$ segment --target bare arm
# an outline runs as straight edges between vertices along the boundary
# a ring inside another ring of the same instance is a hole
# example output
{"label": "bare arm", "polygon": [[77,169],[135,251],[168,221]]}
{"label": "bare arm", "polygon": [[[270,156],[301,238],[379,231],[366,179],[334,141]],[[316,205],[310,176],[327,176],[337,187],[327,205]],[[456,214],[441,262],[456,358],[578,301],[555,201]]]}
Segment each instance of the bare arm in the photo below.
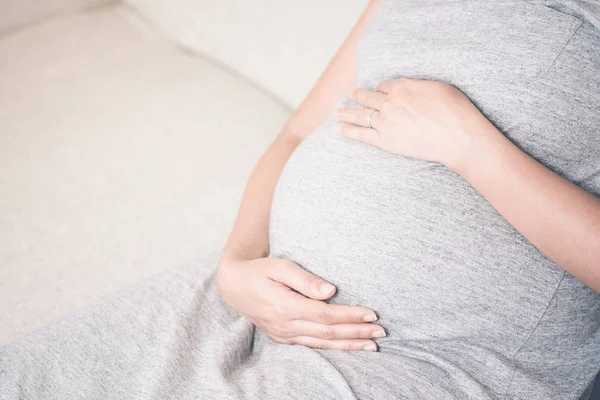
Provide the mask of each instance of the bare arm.
{"label": "bare arm", "polygon": [[222,255],[218,269],[218,282],[221,295],[227,303],[275,341],[284,344],[297,344],[315,348],[362,351],[376,351],[377,347],[372,338],[385,336],[384,328],[372,322],[378,318],[373,311],[364,307],[324,303],[335,293],[335,287],[289,260],[269,257],[268,229],[271,204],[276,183],[287,160],[299,143],[324,121],[340,98],[351,91],[355,85],[354,58],[358,42],[369,19],[379,6],[382,0],[372,0],[350,34],[304,101],[293,114],[256,166],[247,185],[236,221]]}
{"label": "bare arm", "polygon": [[518,230],[536,247],[568,272],[600,294],[600,200],[577,186],[548,169],[522,151],[490,124],[485,124],[488,128],[483,128],[473,139],[467,162],[455,169],[459,173],[477,190]]}
{"label": "bare arm", "polygon": [[[443,163],[466,179],[513,226],[537,248],[569,273],[600,293],[600,200],[571,182],[558,175],[522,151],[497,129],[470,101],[462,92],[445,83],[416,79],[402,79],[378,83],[377,91],[358,89],[351,96],[358,104],[378,110],[373,119],[373,130],[365,126],[365,108],[340,109],[337,116],[343,124],[341,130],[346,137],[379,147],[392,153],[419,159]],[[361,126],[350,126],[354,123]]]}
{"label": "bare arm", "polygon": [[369,4],[345,41],[305,99],[288,120],[275,140],[263,155],[254,170],[247,184],[237,218],[222,255],[223,258],[233,258],[254,259],[267,256],[269,252],[268,231],[270,209],[275,186],[282,170],[291,154],[301,141],[322,123],[342,96],[351,92],[355,86],[354,60],[357,44],[370,18],[379,7],[383,0],[371,0]]}

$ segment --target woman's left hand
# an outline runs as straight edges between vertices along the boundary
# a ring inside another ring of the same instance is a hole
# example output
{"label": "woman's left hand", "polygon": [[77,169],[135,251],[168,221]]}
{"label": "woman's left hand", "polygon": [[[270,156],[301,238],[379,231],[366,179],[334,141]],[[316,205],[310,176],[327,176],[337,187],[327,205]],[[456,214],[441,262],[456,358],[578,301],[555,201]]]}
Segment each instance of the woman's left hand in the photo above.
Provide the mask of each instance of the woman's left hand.
{"label": "woman's left hand", "polygon": [[375,91],[360,89],[355,90],[350,98],[365,108],[341,108],[337,114],[341,132],[345,137],[378,147],[392,153],[423,160],[442,163],[453,169],[466,161],[474,133],[482,132],[484,127],[489,127],[490,123],[469,100],[462,92],[452,86],[441,82],[402,78],[394,81],[384,81],[378,84]]}

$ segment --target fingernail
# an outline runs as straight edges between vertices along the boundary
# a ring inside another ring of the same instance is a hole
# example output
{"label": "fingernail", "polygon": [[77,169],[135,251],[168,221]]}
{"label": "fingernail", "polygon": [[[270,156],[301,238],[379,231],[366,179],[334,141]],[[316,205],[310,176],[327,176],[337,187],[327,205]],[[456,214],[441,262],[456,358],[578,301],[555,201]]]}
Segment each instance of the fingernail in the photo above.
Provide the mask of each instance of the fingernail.
{"label": "fingernail", "polygon": [[333,292],[334,288],[331,284],[327,284],[325,283],[320,285],[319,290],[322,294],[329,294],[332,290]]}
{"label": "fingernail", "polygon": [[377,316],[373,313],[369,313],[371,314],[368,314],[363,317],[363,321],[368,322],[372,322],[376,320],[377,320]]}
{"label": "fingernail", "polygon": [[363,345],[363,350],[368,351],[370,351],[375,352],[377,349],[376,345],[372,344],[368,344],[364,346]]}
{"label": "fingernail", "polygon": [[377,330],[373,332],[372,333],[371,337],[384,337],[386,336],[386,332],[383,330]]}

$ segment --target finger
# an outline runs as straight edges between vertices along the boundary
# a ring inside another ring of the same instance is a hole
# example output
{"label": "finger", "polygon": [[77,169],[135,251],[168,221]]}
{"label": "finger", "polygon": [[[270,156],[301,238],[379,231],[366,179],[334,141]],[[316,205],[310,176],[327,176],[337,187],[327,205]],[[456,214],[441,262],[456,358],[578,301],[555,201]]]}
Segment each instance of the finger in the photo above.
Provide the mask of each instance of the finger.
{"label": "finger", "polygon": [[372,322],[377,320],[377,315],[371,310],[366,307],[331,304],[304,298],[300,298],[292,304],[294,319],[301,320],[310,321],[323,324],[359,323],[366,322]]}
{"label": "finger", "polygon": [[397,81],[382,81],[376,85],[376,91],[388,94],[392,91],[393,87],[399,82]]}
{"label": "finger", "polygon": [[368,338],[366,339],[385,337],[386,335],[384,328],[379,325],[369,323],[347,324],[335,324],[331,325],[321,324],[309,321],[296,320],[289,325],[290,332],[295,332],[294,336],[300,335],[313,337],[330,340],[351,339]]}
{"label": "finger", "polygon": [[322,300],[331,297],[335,292],[335,287],[331,284],[294,263],[283,259],[282,262],[275,265],[268,272],[270,278],[287,286],[299,292],[305,296],[313,299]]}
{"label": "finger", "polygon": [[351,95],[351,99],[356,103],[360,104],[368,108],[380,110],[384,100],[385,100],[386,96],[387,95],[381,92],[363,89],[356,89]]}
{"label": "finger", "polygon": [[340,124],[340,130],[343,136],[347,138],[365,143],[374,146],[380,147],[381,141],[380,135],[378,131],[374,129],[354,126],[345,124]]}
{"label": "finger", "polygon": [[370,119],[371,127],[376,127],[378,121],[379,115],[379,111],[373,109],[367,108],[340,108],[337,113],[336,118],[338,122],[342,122],[356,125],[365,127],[369,127],[369,117]]}
{"label": "finger", "polygon": [[316,338],[308,336],[300,336],[292,339],[292,341],[298,344],[317,349],[343,350],[352,351],[377,351],[377,346],[374,341],[361,339],[347,340],[331,340]]}
{"label": "finger", "polygon": [[289,339],[288,339],[275,335],[271,334],[267,334],[267,336],[268,336],[274,341],[281,344],[296,344]]}

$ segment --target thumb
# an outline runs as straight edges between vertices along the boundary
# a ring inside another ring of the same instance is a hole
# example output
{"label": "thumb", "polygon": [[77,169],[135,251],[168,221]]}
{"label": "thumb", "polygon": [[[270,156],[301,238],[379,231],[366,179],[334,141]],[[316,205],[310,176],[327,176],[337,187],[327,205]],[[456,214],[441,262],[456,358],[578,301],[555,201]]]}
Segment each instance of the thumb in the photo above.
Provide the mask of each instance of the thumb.
{"label": "thumb", "polygon": [[285,260],[280,259],[275,262],[270,269],[269,274],[270,278],[287,286],[299,292],[305,296],[313,299],[322,300],[329,298],[334,294],[336,290],[334,286],[326,281],[304,269],[295,263]]}

